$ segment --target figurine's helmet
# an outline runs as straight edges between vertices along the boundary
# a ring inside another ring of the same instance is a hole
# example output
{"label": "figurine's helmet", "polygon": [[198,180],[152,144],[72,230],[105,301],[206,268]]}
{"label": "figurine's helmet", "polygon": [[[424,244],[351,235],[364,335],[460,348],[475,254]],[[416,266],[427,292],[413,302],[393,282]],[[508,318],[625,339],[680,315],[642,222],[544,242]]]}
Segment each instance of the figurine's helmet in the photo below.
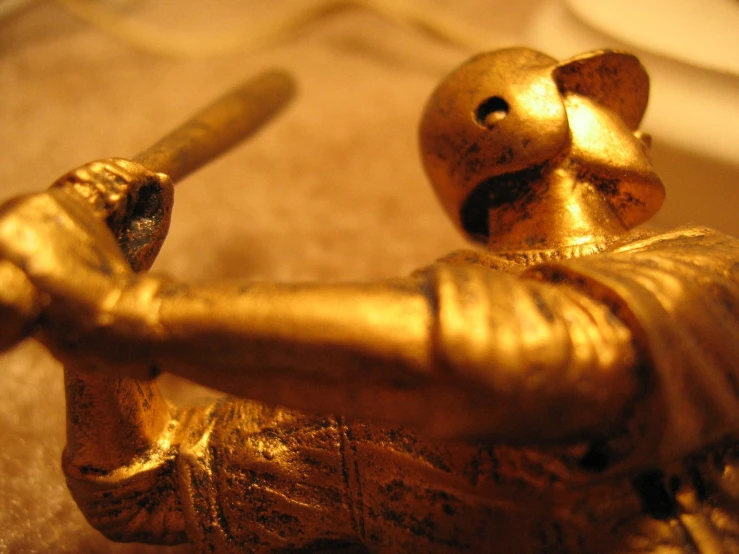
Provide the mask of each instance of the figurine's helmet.
{"label": "figurine's helmet", "polygon": [[[594,52],[561,62],[539,52],[525,48],[512,48],[476,56],[451,73],[437,88],[427,103],[420,126],[420,143],[424,166],[442,204],[456,225],[474,239],[484,240],[488,234],[487,219],[491,203],[511,201],[511,186],[520,188],[528,182],[540,181],[556,164],[573,157],[583,165],[583,170],[605,185],[603,190],[618,217],[629,228],[646,220],[658,210],[663,198],[663,188],[649,161],[648,147],[634,136],[648,101],[649,79],[643,67],[633,55],[611,51]],[[590,142],[609,142],[610,146],[601,144],[592,152],[575,144],[565,99],[575,95],[603,117],[609,118],[609,135],[601,135]]]}

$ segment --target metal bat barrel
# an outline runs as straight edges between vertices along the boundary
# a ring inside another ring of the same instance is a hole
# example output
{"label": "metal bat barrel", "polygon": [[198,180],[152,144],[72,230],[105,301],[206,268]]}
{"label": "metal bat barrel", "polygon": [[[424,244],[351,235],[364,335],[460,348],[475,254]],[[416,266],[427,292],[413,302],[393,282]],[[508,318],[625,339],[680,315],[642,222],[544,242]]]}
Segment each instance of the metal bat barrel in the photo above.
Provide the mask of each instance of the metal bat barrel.
{"label": "metal bat barrel", "polygon": [[283,109],[294,95],[296,87],[293,80],[287,73],[277,70],[270,70],[247,81],[215,101],[150,147],[132,159],[153,171],[167,174],[173,182],[177,182],[227,151],[241,141],[255,133]]}

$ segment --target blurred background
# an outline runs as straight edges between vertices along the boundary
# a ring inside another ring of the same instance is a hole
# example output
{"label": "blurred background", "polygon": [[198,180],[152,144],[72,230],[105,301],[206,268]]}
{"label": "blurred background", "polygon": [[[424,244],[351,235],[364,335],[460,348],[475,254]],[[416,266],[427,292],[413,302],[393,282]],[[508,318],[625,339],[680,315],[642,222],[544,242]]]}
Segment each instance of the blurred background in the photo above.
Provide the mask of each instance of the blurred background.
{"label": "blurred background", "polygon": [[[445,218],[424,178],[417,155],[416,125],[426,97],[444,74],[477,51],[516,45],[531,46],[559,58],[602,47],[626,48],[638,54],[652,76],[652,97],[643,128],[653,135],[653,160],[667,187],[667,202],[654,224],[662,228],[699,222],[739,236],[736,210],[739,205],[739,32],[739,4],[734,0],[599,0],[360,0],[352,1],[286,0],[266,2],[227,0],[0,0],[0,196],[4,198],[46,187],[67,170],[96,158],[134,155],[208,101],[245,78],[269,67],[279,66],[294,74],[301,90],[293,105],[264,132],[178,186],[172,230],[154,270],[187,279],[234,278],[281,280],[366,280],[405,274],[465,244]],[[61,368],[35,344],[29,343],[0,358],[0,552],[142,552],[139,546],[113,545],[86,524],[67,493],[59,462],[64,442],[64,410]],[[187,402],[207,393],[165,377],[164,384],[174,400]]]}

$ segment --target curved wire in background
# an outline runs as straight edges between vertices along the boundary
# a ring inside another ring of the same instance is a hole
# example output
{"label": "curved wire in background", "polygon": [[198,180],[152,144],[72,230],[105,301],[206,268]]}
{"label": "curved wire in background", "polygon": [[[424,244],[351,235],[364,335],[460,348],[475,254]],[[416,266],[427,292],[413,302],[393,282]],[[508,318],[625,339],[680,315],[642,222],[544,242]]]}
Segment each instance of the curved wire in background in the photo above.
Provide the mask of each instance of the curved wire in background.
{"label": "curved wire in background", "polygon": [[[449,12],[396,0],[323,0],[242,32],[233,32],[228,36],[204,43],[185,34],[166,33],[160,28],[144,22],[123,18],[98,0],[54,0],[69,12],[107,34],[140,50],[168,57],[203,58],[221,56],[239,51],[255,52],[286,41],[319,22],[338,13],[353,9],[361,9],[375,14],[400,26],[410,28],[438,41],[467,50],[477,51],[499,47],[504,41],[504,37],[493,35],[463,21]],[[33,0],[5,0],[9,4],[17,4],[13,12]],[[0,9],[0,21],[4,15]]]}

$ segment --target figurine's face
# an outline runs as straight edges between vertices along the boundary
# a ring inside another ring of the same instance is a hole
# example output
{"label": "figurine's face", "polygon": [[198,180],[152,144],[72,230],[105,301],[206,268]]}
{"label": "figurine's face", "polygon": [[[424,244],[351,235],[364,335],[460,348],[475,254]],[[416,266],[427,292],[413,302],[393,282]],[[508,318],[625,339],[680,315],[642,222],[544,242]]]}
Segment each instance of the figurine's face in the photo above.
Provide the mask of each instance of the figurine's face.
{"label": "figurine's face", "polygon": [[487,234],[487,210],[516,199],[521,194],[536,194],[529,186],[536,181],[545,186],[548,172],[571,162],[594,180],[604,184],[603,192],[624,224],[629,227],[644,221],[658,209],[663,197],[662,185],[650,166],[647,148],[634,134],[646,106],[649,84],[645,71],[633,56],[615,52],[600,52],[582,56],[560,63],[546,55],[524,48],[514,48],[477,56],[456,70],[441,83],[428,102],[420,125],[420,141],[424,166],[445,209],[459,228],[475,238]]}
{"label": "figurine's face", "polygon": [[564,152],[569,143],[569,127],[565,107],[551,74],[556,60],[532,50],[517,48],[479,55],[460,67],[442,82],[427,103],[420,127],[420,142],[423,160],[427,173],[450,216],[461,226],[459,211],[463,203],[480,183],[493,177],[525,170],[548,163]]}

